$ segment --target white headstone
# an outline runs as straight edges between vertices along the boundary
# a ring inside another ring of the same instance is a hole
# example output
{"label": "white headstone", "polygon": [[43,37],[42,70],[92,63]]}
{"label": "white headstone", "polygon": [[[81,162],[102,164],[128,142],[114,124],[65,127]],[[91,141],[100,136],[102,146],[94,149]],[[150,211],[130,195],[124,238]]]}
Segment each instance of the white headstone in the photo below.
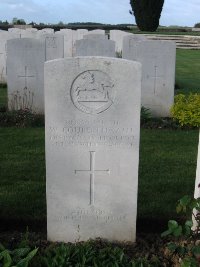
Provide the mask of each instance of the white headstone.
{"label": "white headstone", "polygon": [[[195,199],[200,198],[200,131],[199,133],[199,142],[198,149],[197,160],[196,177],[194,193],[194,197]],[[194,216],[197,216],[197,213],[199,216],[199,210],[198,212],[195,208],[193,211],[193,217],[192,215],[193,223],[193,227],[192,227],[194,231],[197,230],[198,224],[198,223]]]}
{"label": "white headstone", "polygon": [[44,72],[45,50],[44,41],[42,40],[27,38],[22,39],[12,39],[7,42],[7,73],[8,95],[8,106],[10,110],[28,109],[34,112],[44,114]]}
{"label": "white headstone", "polygon": [[31,28],[27,30],[21,30],[20,37],[21,38],[37,38],[37,31],[31,31],[32,28]]}
{"label": "white headstone", "polygon": [[195,198],[199,198],[200,196],[200,132],[199,135],[199,143],[198,150],[197,163],[196,176],[195,189],[194,196]]}
{"label": "white headstone", "polygon": [[54,29],[50,28],[45,28],[41,30],[36,31],[38,32],[37,33],[42,35],[45,34],[53,34],[54,33]]}
{"label": "white headstone", "polygon": [[72,57],[73,55],[72,50],[73,52],[73,31],[70,29],[63,29],[54,33],[56,34],[65,36],[64,37],[64,57]]}
{"label": "white headstone", "polygon": [[84,39],[76,41],[75,50],[76,50],[75,55],[78,56],[98,56],[111,57],[115,57],[115,42],[110,40],[106,40],[98,39],[100,40],[90,39]]}
{"label": "white headstone", "polygon": [[108,35],[98,34],[87,34],[82,37],[85,39],[89,39],[102,40],[103,39],[104,40],[108,39]]}
{"label": "white headstone", "polygon": [[116,52],[120,53],[122,52],[123,40],[124,36],[133,35],[133,34],[119,30],[110,30],[110,40],[111,40],[115,41],[116,45]]}
{"label": "white headstone", "polygon": [[72,50],[73,57],[75,54],[75,45],[77,40],[79,40],[83,39],[83,36],[88,33],[88,30],[86,29],[79,29],[75,31],[74,29],[73,34],[73,52]]}
{"label": "white headstone", "polygon": [[88,30],[88,34],[100,34],[105,35],[105,30],[97,29],[89,31]]}
{"label": "white headstone", "polygon": [[9,27],[8,32],[20,34],[22,30],[18,28],[10,28]]}
{"label": "white headstone", "polygon": [[82,58],[72,58],[50,61],[45,63],[45,122],[47,192],[47,222],[48,240],[55,241],[73,242],[94,239],[98,237],[110,240],[127,241],[135,242],[136,230],[137,196],[138,179],[140,112],[141,67],[139,63],[120,59],[95,57],[84,57]]}
{"label": "white headstone", "polygon": [[43,35],[39,37],[45,40],[45,61],[61,58],[65,57],[64,56],[64,37],[63,35],[53,34],[43,34]]}
{"label": "white headstone", "polygon": [[123,49],[122,56],[123,58],[140,62],[142,65],[142,94],[141,103],[145,108],[149,108],[153,116],[158,117],[170,117],[170,109],[173,104],[174,100],[175,69],[176,51],[176,46],[175,42],[169,41],[136,41],[129,37],[124,37]]}
{"label": "white headstone", "polygon": [[13,39],[16,38],[20,38],[20,34],[18,34],[10,32],[4,31],[0,31],[0,83],[6,83],[7,79],[6,71],[6,67],[7,49],[7,40]]}

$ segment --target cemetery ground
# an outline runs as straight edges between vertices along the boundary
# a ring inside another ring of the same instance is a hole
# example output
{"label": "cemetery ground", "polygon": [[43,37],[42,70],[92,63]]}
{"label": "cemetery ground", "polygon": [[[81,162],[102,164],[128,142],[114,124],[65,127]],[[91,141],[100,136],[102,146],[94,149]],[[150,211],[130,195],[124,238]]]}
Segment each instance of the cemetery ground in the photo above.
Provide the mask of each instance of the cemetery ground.
{"label": "cemetery ground", "polygon": [[[109,250],[110,245],[103,241],[92,243],[86,243],[82,247],[78,245],[66,253],[80,256],[72,256],[71,265],[42,265],[39,258],[37,263],[31,262],[32,266],[95,266],[85,260],[84,264],[82,260],[86,255],[90,256],[98,252],[101,258],[95,259],[103,264],[99,266],[174,266],[166,254],[164,241],[160,239],[160,233],[165,230],[169,219],[178,219],[175,208],[177,200],[187,194],[192,196],[194,191],[198,137],[198,129],[174,129],[169,128],[161,129],[141,129],[139,178],[138,201],[138,221],[137,225],[138,239],[137,246],[133,247],[128,244],[124,245],[125,253],[124,257],[121,250]],[[46,229],[46,204],[45,171],[44,127],[9,127],[0,127],[0,176],[1,180],[0,195],[0,243],[14,247],[22,240],[24,244],[43,248],[41,255],[50,243],[44,241]],[[177,50],[176,79],[176,93],[200,92],[200,52],[189,50]],[[0,112],[4,113],[7,100],[7,88],[3,85],[0,89]],[[138,258],[142,257],[150,259],[150,265],[146,265],[145,260],[140,259],[144,265],[134,265],[128,265],[128,257]],[[67,249],[61,247],[55,252],[51,246],[49,253],[52,257]],[[112,257],[113,265],[108,265],[108,257]],[[79,260],[83,265],[75,265]],[[25,232],[28,225],[27,235],[20,232]]]}

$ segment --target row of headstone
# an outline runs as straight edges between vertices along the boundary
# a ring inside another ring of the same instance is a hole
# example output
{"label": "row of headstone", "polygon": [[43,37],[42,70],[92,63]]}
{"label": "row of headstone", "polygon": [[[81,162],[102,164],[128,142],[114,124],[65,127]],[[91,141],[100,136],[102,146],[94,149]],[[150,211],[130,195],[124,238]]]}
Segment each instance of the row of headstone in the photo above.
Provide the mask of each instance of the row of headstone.
{"label": "row of headstone", "polygon": [[[142,106],[149,109],[153,116],[157,116],[168,117],[170,114],[170,108],[173,103],[174,93],[175,69],[175,54],[176,48],[175,43],[168,41],[147,41],[144,36],[129,34],[123,37],[122,53],[122,57],[126,59],[141,62],[143,67],[142,84]],[[75,56],[98,56],[115,57],[115,42],[107,39],[105,32],[90,32],[90,34],[85,30],[79,30],[75,31],[69,30],[64,30],[57,34],[49,34],[43,33],[39,39],[45,39],[45,61],[67,56],[66,41],[68,41],[68,45],[71,45],[71,50],[68,48],[68,55],[69,57],[71,52]],[[67,34],[72,34],[72,38],[76,32],[76,39],[81,38],[75,41],[75,45],[66,38]],[[13,91],[19,91],[18,87],[9,90],[9,94],[13,94]],[[2,74],[5,73],[5,59],[2,68]],[[32,110],[36,112],[37,108]],[[65,31],[65,35],[61,34]]]}
{"label": "row of headstone", "polygon": [[[11,28],[7,31],[0,31],[0,83],[4,83],[7,81],[6,76],[6,54],[7,56],[6,48],[6,44],[7,40],[11,39],[20,38],[31,38],[36,39],[45,38],[47,43],[46,48],[47,46],[47,56],[48,60],[53,59],[53,58],[48,57],[48,49],[53,46],[64,47],[64,57],[70,57],[76,55],[76,49],[75,45],[77,40],[83,39],[84,35],[86,39],[90,39],[90,38],[98,40],[99,36],[106,39],[105,31],[100,30],[96,30],[88,32],[88,30],[82,29],[74,31],[65,29],[60,31],[55,34],[53,29],[45,29],[37,31],[37,29],[32,28],[24,30],[16,28]],[[91,52],[96,50],[91,49],[92,43],[88,41],[88,52],[91,50]],[[107,54],[102,53],[98,53],[99,44],[96,44],[97,54],[103,56]],[[104,43],[102,41],[102,47],[99,49],[103,51],[104,47]],[[63,49],[61,49],[60,53],[63,53]]]}

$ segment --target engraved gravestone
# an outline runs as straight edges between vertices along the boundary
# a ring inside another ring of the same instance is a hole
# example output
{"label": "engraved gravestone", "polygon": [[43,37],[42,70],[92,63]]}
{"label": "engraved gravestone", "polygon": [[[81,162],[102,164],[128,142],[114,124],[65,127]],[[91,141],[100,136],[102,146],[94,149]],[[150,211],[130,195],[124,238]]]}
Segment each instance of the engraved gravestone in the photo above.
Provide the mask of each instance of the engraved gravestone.
{"label": "engraved gravestone", "polygon": [[7,48],[7,40],[16,38],[20,38],[20,35],[18,34],[13,33],[5,31],[0,31],[0,83],[6,83],[7,79],[6,70],[6,66]]}
{"label": "engraved gravestone", "polygon": [[93,57],[82,57],[45,62],[45,96],[46,158],[47,192],[47,223],[48,239],[52,241],[77,242],[99,237],[114,241],[135,241],[136,229],[137,198],[138,176],[139,148],[140,112],[141,65],[136,62],[113,58]]}
{"label": "engraved gravestone", "polygon": [[7,74],[8,96],[8,106],[10,110],[28,109],[34,112],[42,114],[44,113],[44,72],[45,52],[45,48],[44,41],[42,40],[27,38],[22,39],[15,39],[7,41]]}
{"label": "engraved gravestone", "polygon": [[101,40],[104,39],[102,40],[108,39],[108,35],[100,34],[85,34],[83,37],[83,39],[88,39]]}
{"label": "engraved gravestone", "polygon": [[145,108],[149,108],[153,116],[160,117],[170,117],[170,109],[173,104],[174,100],[175,69],[176,51],[176,46],[175,42],[169,41],[137,41],[133,38],[128,36],[124,38],[122,56],[123,58],[140,62],[142,65],[142,86],[141,103]]}
{"label": "engraved gravestone", "polygon": [[115,41],[116,45],[115,50],[116,48],[116,52],[120,53],[122,52],[123,40],[124,36],[128,36],[128,35],[132,36],[133,34],[119,30],[110,30],[110,40],[111,40]]}
{"label": "engraved gravestone", "polygon": [[96,39],[84,39],[76,41],[75,48],[75,52],[76,50],[75,56],[98,56],[111,57],[115,57],[115,42],[110,40]]}
{"label": "engraved gravestone", "polygon": [[86,29],[76,29],[78,30],[74,30],[72,31],[73,37],[72,35],[73,42],[72,55],[75,56],[75,51],[76,53],[75,49],[75,45],[77,40],[79,40],[83,39],[83,36],[88,33],[88,30]]}
{"label": "engraved gravestone", "polygon": [[59,58],[63,58],[64,56],[64,37],[63,35],[53,34],[44,34],[40,36],[39,35],[39,40],[40,38],[45,40],[45,61],[51,60]]}
{"label": "engraved gravestone", "polygon": [[72,50],[73,52],[73,30],[69,29],[63,29],[54,33],[57,35],[63,35],[64,39],[64,57],[72,57],[73,55]]}

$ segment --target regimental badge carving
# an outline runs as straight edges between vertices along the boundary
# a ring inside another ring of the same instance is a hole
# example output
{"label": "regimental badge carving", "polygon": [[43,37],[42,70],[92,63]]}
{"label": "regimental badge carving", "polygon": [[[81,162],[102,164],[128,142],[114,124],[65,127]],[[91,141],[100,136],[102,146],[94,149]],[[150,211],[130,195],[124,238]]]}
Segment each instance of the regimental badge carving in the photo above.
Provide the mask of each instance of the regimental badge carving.
{"label": "regimental badge carving", "polygon": [[71,87],[71,97],[72,101],[76,108],[77,108],[83,112],[91,114],[98,114],[106,110],[113,104],[114,98],[114,85],[112,82],[110,77],[105,73],[101,71],[97,70],[88,70],[78,75],[74,81]]}

